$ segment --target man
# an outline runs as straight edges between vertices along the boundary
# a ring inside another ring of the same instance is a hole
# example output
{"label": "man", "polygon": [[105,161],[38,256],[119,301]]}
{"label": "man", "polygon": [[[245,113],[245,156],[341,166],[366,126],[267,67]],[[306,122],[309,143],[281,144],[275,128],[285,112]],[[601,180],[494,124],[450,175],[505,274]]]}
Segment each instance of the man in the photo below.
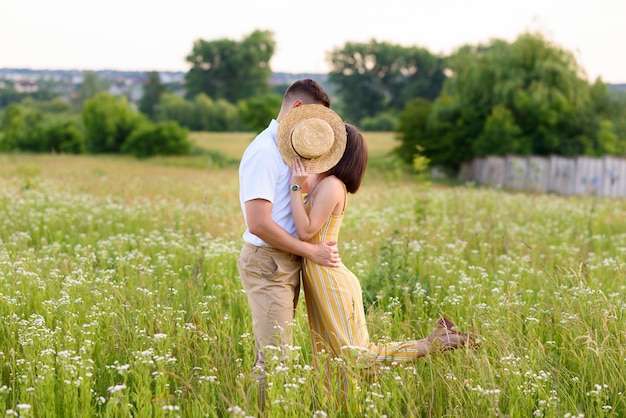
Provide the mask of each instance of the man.
{"label": "man", "polygon": [[240,201],[247,228],[243,236],[245,243],[238,261],[238,266],[241,282],[247,294],[252,314],[252,322],[255,341],[255,359],[254,366],[259,392],[259,407],[263,410],[265,399],[265,382],[266,346],[271,345],[283,351],[292,343],[291,325],[294,319],[300,288],[301,257],[309,258],[320,264],[332,267],[339,267],[340,261],[335,241],[314,244],[297,239],[290,203],[290,188],[291,168],[282,158],[276,143],[276,135],[280,121],[292,110],[302,105],[317,104],[330,108],[330,99],[322,87],[312,79],[303,79],[295,82],[286,90],[279,113],[248,147],[244,153],[239,167]]}

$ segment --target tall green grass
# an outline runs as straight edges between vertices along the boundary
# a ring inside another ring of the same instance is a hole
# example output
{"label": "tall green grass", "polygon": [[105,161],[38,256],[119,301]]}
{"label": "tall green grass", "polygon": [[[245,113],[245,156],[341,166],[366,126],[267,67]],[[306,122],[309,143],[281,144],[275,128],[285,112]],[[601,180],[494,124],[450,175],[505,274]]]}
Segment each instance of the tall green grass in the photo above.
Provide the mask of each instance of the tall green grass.
{"label": "tall green grass", "polygon": [[[242,244],[243,220],[239,209],[236,167],[108,157],[0,155],[0,415],[49,417],[137,417],[257,416],[256,403],[247,393],[252,385],[253,341],[248,304],[235,265]],[[439,315],[445,315],[478,338],[480,347],[428,356],[409,366],[390,367],[374,378],[357,376],[344,409],[337,410],[325,392],[323,378],[313,368],[304,302],[298,307],[294,346],[286,367],[276,367],[270,377],[270,417],[380,416],[469,417],[581,417],[626,416],[626,200],[514,193],[468,186],[452,187],[422,184],[396,169],[387,171],[374,165],[358,194],[350,197],[340,243],[341,258],[362,280],[371,337],[383,341],[425,337]]]}

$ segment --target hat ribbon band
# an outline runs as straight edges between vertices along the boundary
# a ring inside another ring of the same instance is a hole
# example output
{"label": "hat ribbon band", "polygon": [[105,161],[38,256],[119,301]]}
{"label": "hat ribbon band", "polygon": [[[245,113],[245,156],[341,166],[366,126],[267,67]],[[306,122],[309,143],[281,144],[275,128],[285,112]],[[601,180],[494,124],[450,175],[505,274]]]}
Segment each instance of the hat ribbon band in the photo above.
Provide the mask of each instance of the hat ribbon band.
{"label": "hat ribbon band", "polygon": [[310,159],[303,156],[298,152],[294,146],[293,141],[293,130],[290,134],[290,143],[293,150],[299,157],[303,159],[307,160]]}

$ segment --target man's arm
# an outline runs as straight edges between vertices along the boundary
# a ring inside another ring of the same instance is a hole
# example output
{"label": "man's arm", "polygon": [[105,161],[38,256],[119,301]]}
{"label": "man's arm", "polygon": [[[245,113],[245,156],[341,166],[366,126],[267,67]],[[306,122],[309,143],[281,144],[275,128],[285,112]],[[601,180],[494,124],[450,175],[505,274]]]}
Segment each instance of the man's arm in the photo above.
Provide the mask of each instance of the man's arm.
{"label": "man's arm", "polygon": [[298,239],[290,234],[271,219],[272,202],[262,199],[253,199],[245,203],[246,218],[249,231],[260,238],[268,244],[276,249],[301,256],[309,259],[319,264],[331,267],[340,267],[340,262],[336,242],[332,241],[316,244],[312,244]]}

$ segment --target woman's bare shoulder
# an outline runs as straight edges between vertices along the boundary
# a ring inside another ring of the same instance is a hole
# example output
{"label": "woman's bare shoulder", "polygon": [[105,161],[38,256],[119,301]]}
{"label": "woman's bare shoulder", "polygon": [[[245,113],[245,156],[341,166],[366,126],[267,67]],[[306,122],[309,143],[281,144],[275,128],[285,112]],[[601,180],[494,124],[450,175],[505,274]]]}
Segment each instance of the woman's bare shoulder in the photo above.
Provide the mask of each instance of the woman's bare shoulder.
{"label": "woman's bare shoulder", "polygon": [[313,196],[320,195],[329,203],[332,201],[338,202],[343,195],[344,186],[342,181],[338,178],[332,175],[323,178],[319,181],[317,189],[313,195]]}
{"label": "woman's bare shoulder", "polygon": [[325,180],[334,187],[339,188],[343,188],[343,182],[337,177],[333,175],[329,175]]}

